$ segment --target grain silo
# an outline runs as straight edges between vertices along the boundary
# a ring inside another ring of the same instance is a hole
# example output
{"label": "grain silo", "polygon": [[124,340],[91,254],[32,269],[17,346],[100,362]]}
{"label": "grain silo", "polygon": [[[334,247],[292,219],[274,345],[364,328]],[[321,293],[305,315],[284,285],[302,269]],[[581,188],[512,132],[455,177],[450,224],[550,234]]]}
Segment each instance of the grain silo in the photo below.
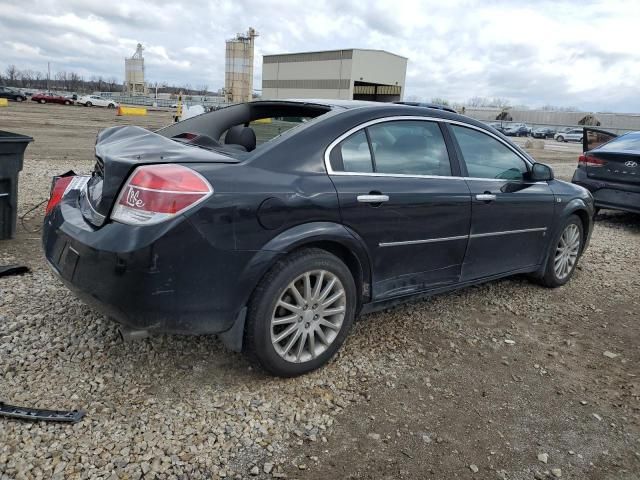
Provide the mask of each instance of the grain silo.
{"label": "grain silo", "polygon": [[144,74],[144,59],[142,54],[143,50],[142,44],[138,43],[136,51],[131,58],[125,58],[125,92],[132,94],[142,94],[146,93],[146,88]]}
{"label": "grain silo", "polygon": [[228,102],[241,102],[250,101],[252,97],[253,87],[253,70],[254,48],[254,38],[259,34],[252,28],[250,28],[246,34],[239,34],[234,38],[226,41],[226,60],[225,83],[225,97]]}

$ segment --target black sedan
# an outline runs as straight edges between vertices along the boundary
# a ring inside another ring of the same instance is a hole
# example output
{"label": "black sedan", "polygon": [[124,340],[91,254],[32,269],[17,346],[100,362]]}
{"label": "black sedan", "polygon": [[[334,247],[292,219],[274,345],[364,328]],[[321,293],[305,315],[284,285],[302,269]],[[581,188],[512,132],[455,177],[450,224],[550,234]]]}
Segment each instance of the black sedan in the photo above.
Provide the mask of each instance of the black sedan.
{"label": "black sedan", "polygon": [[476,120],[438,109],[352,101],[258,101],[229,107],[191,118],[155,132],[132,126],[114,127],[100,132],[96,146],[97,162],[91,177],[63,177],[54,183],[43,230],[44,252],[52,268],[76,294],[120,323],[124,336],[142,336],[153,333],[218,334],[229,348],[245,352],[268,372],[282,376],[299,375],[324,365],[342,345],[356,316],[405,301],[516,274],[528,273],[549,288],[568,282],[590,237],[594,209],[592,197],[586,189],[554,179],[552,169],[535,161],[514,144]]}
{"label": "black sedan", "polygon": [[596,209],[604,208],[640,213],[640,132],[633,132],[617,137],[613,134],[597,129],[585,128],[583,136],[585,153],[579,157],[578,165],[572,180],[576,184],[586,188],[594,195]]}
{"label": "black sedan", "polygon": [[556,133],[555,129],[548,127],[539,127],[541,128],[534,129],[531,134],[533,138],[540,138],[545,139],[550,138],[554,138],[555,133]]}

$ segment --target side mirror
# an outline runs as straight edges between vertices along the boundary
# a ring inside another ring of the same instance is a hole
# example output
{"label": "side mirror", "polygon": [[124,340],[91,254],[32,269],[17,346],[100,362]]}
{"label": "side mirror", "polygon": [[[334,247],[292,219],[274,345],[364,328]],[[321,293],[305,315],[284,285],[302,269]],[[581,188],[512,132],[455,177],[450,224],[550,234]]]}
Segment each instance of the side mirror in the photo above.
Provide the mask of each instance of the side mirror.
{"label": "side mirror", "polygon": [[549,181],[554,179],[554,174],[553,169],[549,166],[545,164],[539,163],[534,163],[529,176],[532,181]]}

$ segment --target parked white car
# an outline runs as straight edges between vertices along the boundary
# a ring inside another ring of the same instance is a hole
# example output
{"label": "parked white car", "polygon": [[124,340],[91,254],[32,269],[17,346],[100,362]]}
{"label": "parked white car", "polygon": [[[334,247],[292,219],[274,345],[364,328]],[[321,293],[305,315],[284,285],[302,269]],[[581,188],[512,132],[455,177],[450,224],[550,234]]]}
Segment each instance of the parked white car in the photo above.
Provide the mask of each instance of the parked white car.
{"label": "parked white car", "polygon": [[76,103],[89,107],[93,106],[97,106],[111,108],[116,108],[120,105],[112,99],[102,97],[95,95],[89,95],[85,96],[79,97]]}
{"label": "parked white car", "polygon": [[556,133],[555,138],[558,142],[564,142],[573,141],[582,142],[583,136],[583,131],[582,127],[577,129],[571,129],[567,131],[561,132]]}

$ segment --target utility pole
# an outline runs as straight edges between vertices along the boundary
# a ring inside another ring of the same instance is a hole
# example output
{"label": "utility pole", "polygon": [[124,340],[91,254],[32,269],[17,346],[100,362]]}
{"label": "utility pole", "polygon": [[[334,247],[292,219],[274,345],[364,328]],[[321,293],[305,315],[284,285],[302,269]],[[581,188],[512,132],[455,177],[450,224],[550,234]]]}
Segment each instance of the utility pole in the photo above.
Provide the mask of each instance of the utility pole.
{"label": "utility pole", "polygon": [[48,66],[47,83],[47,91],[50,92],[50,62],[48,62]]}

